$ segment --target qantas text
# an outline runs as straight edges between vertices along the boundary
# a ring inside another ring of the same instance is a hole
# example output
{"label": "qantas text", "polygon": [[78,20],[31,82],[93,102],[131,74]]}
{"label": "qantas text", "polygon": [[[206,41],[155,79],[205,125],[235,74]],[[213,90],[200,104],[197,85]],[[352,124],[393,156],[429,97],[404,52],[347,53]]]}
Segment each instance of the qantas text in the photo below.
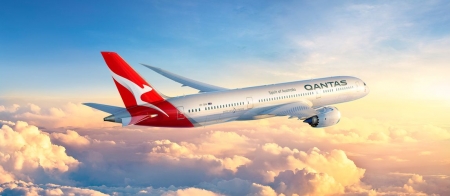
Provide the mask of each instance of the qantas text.
{"label": "qantas text", "polygon": [[313,90],[318,89],[329,88],[339,86],[346,86],[347,84],[346,80],[342,80],[340,81],[328,82],[324,83],[314,84],[310,84],[304,85],[304,88],[307,90]]}

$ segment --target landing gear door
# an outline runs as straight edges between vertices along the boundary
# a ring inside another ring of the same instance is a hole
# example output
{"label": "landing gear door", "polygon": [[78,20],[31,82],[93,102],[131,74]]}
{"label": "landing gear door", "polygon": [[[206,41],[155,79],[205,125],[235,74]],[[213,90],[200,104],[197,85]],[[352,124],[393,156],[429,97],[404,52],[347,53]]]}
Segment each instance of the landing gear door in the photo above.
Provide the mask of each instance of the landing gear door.
{"label": "landing gear door", "polygon": [[184,112],[184,107],[182,106],[178,106],[177,109],[177,120],[180,120],[185,119]]}
{"label": "landing gear door", "polygon": [[253,108],[253,101],[252,97],[247,97],[246,101],[247,99],[247,109],[249,109]]}

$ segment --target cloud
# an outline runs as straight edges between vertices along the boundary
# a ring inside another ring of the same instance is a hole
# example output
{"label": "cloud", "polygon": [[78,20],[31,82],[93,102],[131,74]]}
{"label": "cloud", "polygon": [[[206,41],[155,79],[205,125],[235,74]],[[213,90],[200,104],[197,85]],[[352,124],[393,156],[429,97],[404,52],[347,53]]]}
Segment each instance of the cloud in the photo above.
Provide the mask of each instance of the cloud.
{"label": "cloud", "polygon": [[12,195],[42,195],[46,196],[67,195],[88,195],[95,196],[118,195],[139,195],[160,196],[158,195],[167,196],[185,196],[196,195],[217,196],[221,196],[222,194],[199,188],[191,187],[186,188],[180,187],[159,188],[147,187],[133,187],[129,186],[125,187],[117,187],[95,186],[80,188],[81,187],[66,186],[48,183],[46,184],[36,184],[31,182],[17,181],[11,181],[9,182],[0,184],[0,194],[5,196]]}
{"label": "cloud", "polygon": [[279,174],[287,170],[307,169],[327,174],[332,177],[335,181],[343,186],[348,186],[357,184],[364,175],[364,169],[358,168],[352,161],[348,159],[344,152],[340,150],[333,150],[330,152],[322,152],[317,148],[313,148],[306,152],[279,146],[273,143],[267,143],[254,152],[254,157],[251,163],[239,168],[238,171],[238,176],[245,177],[252,176],[251,180],[262,183],[272,183]]}
{"label": "cloud", "polygon": [[[412,174],[392,173],[390,176],[394,178],[399,178],[404,180],[403,186],[388,186],[380,189],[383,191],[393,191],[407,193],[411,193],[432,194],[430,193],[441,195],[447,195],[450,191],[450,176],[443,175],[437,176],[430,175],[424,176],[416,174]],[[407,180],[404,178],[407,177]]]}
{"label": "cloud", "polygon": [[41,127],[51,128],[66,127],[106,127],[117,126],[117,124],[103,122],[103,117],[108,115],[104,113],[90,108],[80,103],[73,103],[69,102],[59,107],[43,107],[30,103],[21,106],[17,104],[13,104],[7,107],[3,106],[0,106],[0,118],[9,121],[15,121],[19,120],[28,122]]}
{"label": "cloud", "polygon": [[167,164],[176,165],[179,167],[194,167],[205,166],[199,168],[207,168],[208,173],[215,174],[219,174],[223,172],[228,172],[226,170],[230,170],[235,172],[239,166],[252,162],[246,158],[241,156],[235,155],[231,157],[226,157],[222,159],[210,154],[206,154],[195,150],[200,148],[196,146],[197,145],[184,142],[180,144],[175,143],[168,140],[159,140],[151,143],[152,148],[149,154],[149,161],[153,163],[163,163]]}
{"label": "cloud", "polygon": [[20,108],[20,105],[16,104],[13,104],[8,107],[6,107],[2,105],[0,105],[0,112],[14,113],[15,112]]}
{"label": "cloud", "polygon": [[13,181],[15,179],[14,175],[4,170],[2,166],[0,164],[0,183],[4,183],[6,182]]}
{"label": "cloud", "polygon": [[57,140],[66,146],[72,146],[83,147],[87,146],[91,143],[90,140],[84,137],[79,135],[76,131],[68,130],[67,130],[65,134],[63,133],[52,133],[50,134],[52,139]]}
{"label": "cloud", "polygon": [[218,194],[213,192],[201,189],[193,188],[186,188],[188,189],[184,189],[175,191],[169,191],[161,195],[164,196],[187,196],[196,195],[213,196],[219,196],[223,194]]}
{"label": "cloud", "polygon": [[13,179],[29,180],[37,178],[40,178],[45,175],[49,178],[57,178],[61,174],[77,168],[80,162],[72,157],[67,155],[64,147],[52,144],[49,135],[44,132],[41,132],[37,127],[27,124],[26,122],[18,121],[12,128],[7,125],[3,125],[0,130],[0,160],[2,177],[1,178],[3,182]]}
{"label": "cloud", "polygon": [[11,121],[8,121],[0,120],[0,127],[1,125],[5,125],[14,126],[15,124],[15,123]]}
{"label": "cloud", "polygon": [[276,177],[274,182],[277,192],[282,193],[288,195],[298,194],[299,195],[332,195],[343,194],[345,189],[341,184],[336,182],[333,177],[330,176],[325,173],[317,173],[313,171],[309,171],[306,169],[291,171],[293,170],[287,170],[282,172]]}
{"label": "cloud", "polygon": [[235,178],[230,180],[218,180],[211,182],[203,182],[198,185],[198,187],[204,188],[208,190],[211,190],[215,192],[219,192],[228,195],[249,195],[249,196],[253,195],[274,196],[278,194],[270,186],[266,186],[252,182],[247,180],[243,180],[239,178]]}
{"label": "cloud", "polygon": [[83,195],[100,196],[104,196],[108,195],[101,192],[89,189],[58,185],[54,184],[38,185],[31,182],[17,181],[11,181],[11,182],[0,184],[0,194],[7,196],[8,195],[42,195],[46,196],[69,195]]}
{"label": "cloud", "polygon": [[28,106],[31,112],[38,114],[40,113],[41,109],[40,107],[34,104],[28,103]]}
{"label": "cloud", "polygon": [[250,143],[250,139],[244,135],[240,135],[235,132],[214,131],[209,131],[192,142],[198,143],[198,152],[206,154],[211,154],[224,156],[229,155],[242,155],[249,151],[253,150],[254,148]]}
{"label": "cloud", "polygon": [[[269,123],[265,125],[259,124],[255,127],[250,123],[243,126],[239,133],[249,138],[256,138],[261,139],[269,135],[278,142],[286,142],[286,137],[298,142],[309,143],[353,144],[376,144],[403,143],[433,141],[440,141],[450,139],[450,130],[429,124],[415,125],[417,124],[408,125],[381,121],[374,119],[369,119],[358,117],[342,117],[340,122],[337,125],[325,128],[313,128],[296,120],[292,120],[280,117],[267,120],[261,120],[257,123]],[[239,128],[232,128],[229,130],[239,130]],[[270,124],[270,120],[277,123]]]}

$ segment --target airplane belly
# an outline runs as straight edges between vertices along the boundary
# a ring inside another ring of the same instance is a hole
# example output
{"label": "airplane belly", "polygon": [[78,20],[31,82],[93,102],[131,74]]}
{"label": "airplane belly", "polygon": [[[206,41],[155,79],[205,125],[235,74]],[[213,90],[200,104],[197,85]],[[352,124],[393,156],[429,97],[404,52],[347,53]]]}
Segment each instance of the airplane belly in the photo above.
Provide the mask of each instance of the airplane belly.
{"label": "airplane belly", "polygon": [[242,114],[246,112],[245,110],[241,110],[239,111],[224,111],[221,113],[212,114],[208,115],[195,117],[191,118],[193,121],[198,122],[193,124],[196,126],[204,126],[216,124],[233,121],[238,119]]}
{"label": "airplane belly", "polygon": [[271,107],[262,107],[260,108],[253,108],[246,111],[239,116],[236,120],[256,120],[260,119],[273,117],[273,115],[260,115],[261,113]]}

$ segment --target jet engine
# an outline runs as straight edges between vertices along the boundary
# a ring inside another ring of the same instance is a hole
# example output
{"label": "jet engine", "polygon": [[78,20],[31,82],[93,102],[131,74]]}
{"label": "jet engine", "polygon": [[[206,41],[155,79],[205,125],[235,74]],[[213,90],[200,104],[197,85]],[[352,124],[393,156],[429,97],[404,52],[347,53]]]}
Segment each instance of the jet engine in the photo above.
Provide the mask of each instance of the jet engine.
{"label": "jet engine", "polygon": [[318,114],[307,119],[302,122],[308,123],[311,126],[317,128],[322,127],[326,127],[331,126],[337,124],[340,120],[341,115],[339,110],[336,107],[332,106],[328,106],[320,108],[315,110],[319,113]]}

